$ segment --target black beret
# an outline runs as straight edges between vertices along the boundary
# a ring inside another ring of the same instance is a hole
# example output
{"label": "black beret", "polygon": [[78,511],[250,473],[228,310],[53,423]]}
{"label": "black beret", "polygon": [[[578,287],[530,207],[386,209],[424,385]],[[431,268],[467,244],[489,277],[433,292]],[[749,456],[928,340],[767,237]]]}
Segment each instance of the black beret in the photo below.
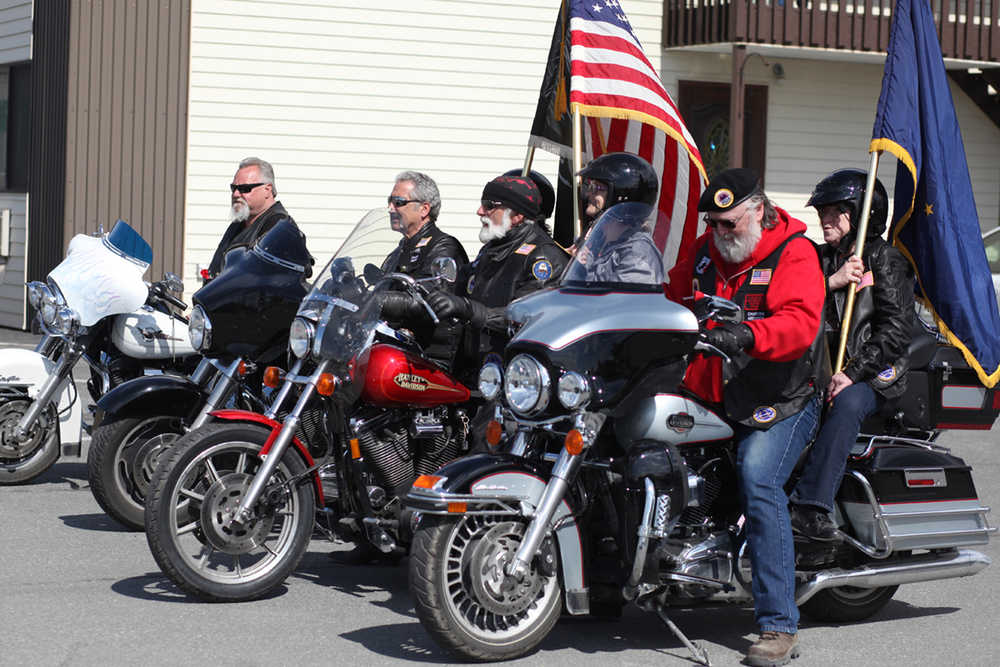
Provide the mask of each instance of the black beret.
{"label": "black beret", "polygon": [[744,201],[751,196],[761,191],[760,180],[755,171],[745,168],[732,168],[723,171],[713,178],[701,195],[698,206],[698,211],[705,212],[723,212],[731,209]]}
{"label": "black beret", "polygon": [[533,220],[540,216],[541,196],[539,189],[530,177],[512,176],[499,176],[485,185],[481,199],[501,202],[516,213],[520,213]]}

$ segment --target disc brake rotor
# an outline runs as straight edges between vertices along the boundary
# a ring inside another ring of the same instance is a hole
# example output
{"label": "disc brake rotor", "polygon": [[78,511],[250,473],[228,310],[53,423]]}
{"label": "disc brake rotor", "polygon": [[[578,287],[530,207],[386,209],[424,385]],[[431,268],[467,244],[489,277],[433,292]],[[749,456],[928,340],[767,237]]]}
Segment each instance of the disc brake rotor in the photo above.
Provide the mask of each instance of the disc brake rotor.
{"label": "disc brake rotor", "polygon": [[13,400],[0,405],[0,459],[23,459],[31,456],[43,445],[47,438],[48,430],[48,417],[44,410],[40,415],[34,426],[29,432],[26,440],[20,441],[14,436],[19,421],[31,404],[29,400]]}
{"label": "disc brake rotor", "polygon": [[211,485],[205,494],[201,507],[201,528],[207,541],[217,550],[230,554],[242,554],[262,545],[270,532],[274,522],[273,511],[263,515],[254,514],[247,525],[233,525],[232,519],[239,507],[241,501],[253,480],[253,476],[243,473],[228,473]]}
{"label": "disc brake rotor", "polygon": [[173,444],[180,436],[174,433],[165,433],[150,438],[137,447],[129,464],[129,470],[133,484],[140,495],[144,497],[148,494],[150,481],[157,465],[159,456]]}
{"label": "disc brake rotor", "polygon": [[530,567],[528,573],[520,580],[507,576],[503,570],[513,558],[520,545],[525,526],[521,523],[507,522],[495,525],[482,536],[470,559],[470,570],[471,584],[480,605],[488,611],[504,616],[518,614],[534,603],[545,580],[540,576],[535,567]]}

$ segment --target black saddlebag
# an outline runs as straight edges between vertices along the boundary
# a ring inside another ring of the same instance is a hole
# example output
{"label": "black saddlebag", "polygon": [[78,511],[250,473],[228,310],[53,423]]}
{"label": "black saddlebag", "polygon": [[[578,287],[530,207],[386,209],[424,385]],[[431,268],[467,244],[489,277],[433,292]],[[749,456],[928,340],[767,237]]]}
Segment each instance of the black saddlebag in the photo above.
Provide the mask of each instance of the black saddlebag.
{"label": "black saddlebag", "polygon": [[845,513],[861,542],[880,549],[902,550],[943,548],[987,543],[990,530],[985,517],[987,509],[981,505],[971,475],[971,468],[961,459],[943,451],[894,442],[892,438],[884,437],[862,455],[851,458],[838,498]]}

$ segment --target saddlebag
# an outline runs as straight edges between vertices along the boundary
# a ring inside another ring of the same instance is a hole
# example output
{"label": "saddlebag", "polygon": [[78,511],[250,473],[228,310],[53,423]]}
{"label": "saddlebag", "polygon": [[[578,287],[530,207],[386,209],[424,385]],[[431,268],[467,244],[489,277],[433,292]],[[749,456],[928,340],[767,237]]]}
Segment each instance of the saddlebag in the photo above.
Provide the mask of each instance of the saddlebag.
{"label": "saddlebag", "polygon": [[867,449],[865,453],[850,460],[838,497],[859,541],[881,550],[897,551],[916,549],[934,549],[987,543],[990,531],[985,515],[988,510],[979,501],[971,475],[971,468],[961,459],[945,452],[898,442],[886,436]]}

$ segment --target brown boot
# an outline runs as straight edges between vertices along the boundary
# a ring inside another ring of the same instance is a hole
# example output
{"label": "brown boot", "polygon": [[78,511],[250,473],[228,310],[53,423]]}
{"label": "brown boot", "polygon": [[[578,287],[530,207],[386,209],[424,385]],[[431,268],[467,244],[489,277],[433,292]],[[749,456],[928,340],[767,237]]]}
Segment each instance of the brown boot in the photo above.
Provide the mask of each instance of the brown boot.
{"label": "brown boot", "polygon": [[746,658],[746,664],[758,667],[772,667],[788,664],[791,659],[798,657],[800,653],[796,634],[771,631],[763,631],[756,643],[749,648]]}

